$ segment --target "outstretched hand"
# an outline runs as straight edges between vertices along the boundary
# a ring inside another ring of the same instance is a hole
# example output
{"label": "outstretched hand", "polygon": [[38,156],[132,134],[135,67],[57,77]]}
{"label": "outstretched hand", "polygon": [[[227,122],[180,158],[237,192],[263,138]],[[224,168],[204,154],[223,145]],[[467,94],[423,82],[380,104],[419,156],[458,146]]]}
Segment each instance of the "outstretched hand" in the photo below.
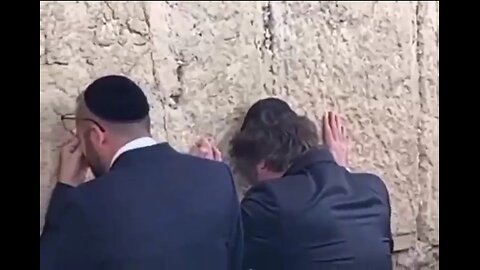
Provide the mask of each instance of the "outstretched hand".
{"label": "outstretched hand", "polygon": [[213,139],[203,137],[198,140],[195,143],[190,149],[189,153],[192,155],[199,157],[217,161],[222,161],[222,154],[216,146],[213,141]]}
{"label": "outstretched hand", "polygon": [[333,112],[328,112],[324,115],[323,122],[323,139],[324,143],[332,154],[335,160],[340,166],[347,167],[348,165],[349,144],[349,140],[346,129],[340,116]]}

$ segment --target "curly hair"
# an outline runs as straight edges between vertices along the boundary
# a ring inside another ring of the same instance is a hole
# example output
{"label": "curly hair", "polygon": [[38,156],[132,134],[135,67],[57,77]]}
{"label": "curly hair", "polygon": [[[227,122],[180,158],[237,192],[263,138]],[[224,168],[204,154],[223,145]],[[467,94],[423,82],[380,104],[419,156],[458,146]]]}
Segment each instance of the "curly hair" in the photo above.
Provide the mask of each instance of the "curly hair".
{"label": "curly hair", "polygon": [[277,172],[285,172],[294,160],[312,148],[318,146],[319,142],[319,138],[316,125],[306,117],[297,115],[293,113],[283,114],[277,114],[267,111],[262,113],[254,121],[250,121],[245,125],[243,129],[234,136],[230,143],[230,155],[235,163],[241,171],[252,170],[259,162],[264,161],[267,168],[272,171]]}

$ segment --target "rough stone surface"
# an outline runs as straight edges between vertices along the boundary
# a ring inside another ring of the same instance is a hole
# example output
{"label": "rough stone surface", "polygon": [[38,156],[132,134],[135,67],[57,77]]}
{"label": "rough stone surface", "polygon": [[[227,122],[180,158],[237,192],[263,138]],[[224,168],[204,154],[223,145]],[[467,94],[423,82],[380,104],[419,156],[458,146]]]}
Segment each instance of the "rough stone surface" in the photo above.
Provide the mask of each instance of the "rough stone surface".
{"label": "rough stone surface", "polygon": [[[382,176],[390,190],[393,209],[392,227],[398,238],[400,252],[395,259],[396,269],[438,269],[438,177],[438,116],[438,2],[237,2],[167,2],[107,2],[40,2],[40,123],[40,228],[51,191],[58,149],[63,133],[58,114],[72,112],[76,95],[92,80],[102,75],[116,73],[128,75],[144,87],[152,105],[152,119],[155,138],[166,140],[183,152],[198,135],[212,134],[225,152],[230,135],[238,126],[245,109],[257,99],[268,96],[281,96],[296,108],[319,122],[325,109],[335,109],[347,117],[353,141],[352,162],[353,169],[373,172]],[[239,179],[239,187],[245,188]]]}

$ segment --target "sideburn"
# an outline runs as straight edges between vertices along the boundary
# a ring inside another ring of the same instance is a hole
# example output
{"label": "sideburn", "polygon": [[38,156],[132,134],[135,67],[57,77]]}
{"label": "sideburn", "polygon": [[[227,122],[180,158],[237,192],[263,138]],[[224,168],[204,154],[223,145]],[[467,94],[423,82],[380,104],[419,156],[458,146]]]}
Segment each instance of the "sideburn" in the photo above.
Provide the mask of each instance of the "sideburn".
{"label": "sideburn", "polygon": [[91,141],[91,134],[92,130],[90,128],[88,131],[84,132],[83,137],[85,152],[85,157],[88,164],[92,173],[95,177],[99,177],[105,174],[108,170],[104,164],[103,164],[99,154],[96,150]]}

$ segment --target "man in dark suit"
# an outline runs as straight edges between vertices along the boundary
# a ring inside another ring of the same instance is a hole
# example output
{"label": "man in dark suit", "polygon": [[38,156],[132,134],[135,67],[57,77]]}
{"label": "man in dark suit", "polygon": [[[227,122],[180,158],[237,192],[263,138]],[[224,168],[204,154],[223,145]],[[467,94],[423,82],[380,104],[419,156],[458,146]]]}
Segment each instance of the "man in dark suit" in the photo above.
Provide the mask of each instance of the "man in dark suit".
{"label": "man in dark suit", "polygon": [[[266,99],[254,104],[247,114],[241,130],[231,141],[231,155],[240,172],[252,180],[252,188],[246,192],[241,204],[245,239],[244,262],[244,269],[293,269],[297,270],[310,269],[364,269],[387,270],[392,269],[391,255],[393,247],[390,225],[390,207],[388,191],[380,178],[374,175],[365,173],[360,174],[352,173],[346,168],[347,161],[346,132],[338,116],[331,113],[325,116],[323,132],[325,147],[319,145],[317,129],[311,121],[294,113],[286,103],[277,99]],[[214,157],[213,150],[203,156]],[[206,144],[202,149],[215,148]]]}
{"label": "man in dark suit", "polygon": [[[43,232],[40,238],[40,270],[73,270],[170,269],[174,270],[191,269],[240,269],[242,246],[242,234],[240,210],[230,169],[224,164],[178,153],[167,143],[156,143],[150,136],[149,104],[142,91],[135,83],[123,76],[107,76],[94,81],[79,97],[75,115],[61,117],[64,122],[73,121],[76,134],[63,148],[60,159],[59,178],[51,199]],[[84,183],[87,166],[91,169],[96,178]]]}

